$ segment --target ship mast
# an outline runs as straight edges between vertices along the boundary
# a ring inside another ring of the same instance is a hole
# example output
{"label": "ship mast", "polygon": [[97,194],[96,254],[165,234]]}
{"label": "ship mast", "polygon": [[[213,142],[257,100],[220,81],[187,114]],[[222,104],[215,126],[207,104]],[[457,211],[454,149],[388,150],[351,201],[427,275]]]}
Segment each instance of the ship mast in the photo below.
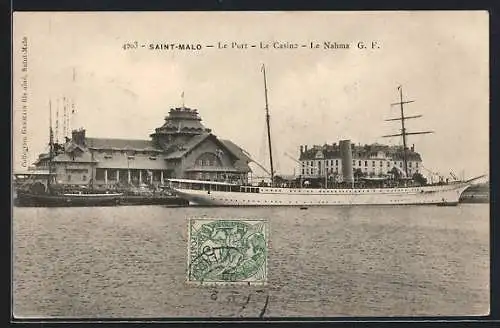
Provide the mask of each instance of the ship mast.
{"label": "ship mast", "polygon": [[54,138],[53,134],[52,125],[52,114],[51,101],[49,98],[49,164],[49,168],[47,184],[47,190],[50,191],[49,186],[50,188],[51,180],[52,168],[53,158],[53,154],[54,142],[53,138]]}
{"label": "ship mast", "polygon": [[270,117],[268,104],[267,85],[265,67],[264,63],[262,66],[263,77],[264,79],[265,102],[266,108],[266,117],[267,133],[269,150],[271,177],[271,186],[275,185],[274,184],[274,170],[273,166],[272,147],[271,141],[270,122]]}
{"label": "ship mast", "polygon": [[433,131],[408,132],[406,131],[405,124],[405,120],[410,119],[419,118],[423,115],[404,116],[404,109],[403,105],[405,104],[415,102],[412,100],[403,101],[402,87],[401,85],[397,88],[399,91],[400,101],[396,103],[392,103],[391,106],[400,105],[401,116],[400,117],[384,120],[387,121],[401,121],[401,133],[397,134],[387,135],[382,136],[385,137],[389,137],[402,136],[403,146],[403,159],[404,171],[407,178],[408,178],[407,141],[407,136],[410,135],[426,134],[433,133]]}

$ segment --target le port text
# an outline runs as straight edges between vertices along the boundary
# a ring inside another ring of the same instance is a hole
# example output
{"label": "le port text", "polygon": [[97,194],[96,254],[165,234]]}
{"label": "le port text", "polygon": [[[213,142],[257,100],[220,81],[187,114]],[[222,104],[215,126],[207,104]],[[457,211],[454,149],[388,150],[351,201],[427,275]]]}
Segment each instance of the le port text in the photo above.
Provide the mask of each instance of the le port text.
{"label": "le port text", "polygon": [[306,50],[375,50],[381,48],[381,41],[368,40],[366,41],[311,41],[303,42],[281,41],[264,41],[252,42],[230,41],[218,41],[211,43],[183,42],[157,42],[141,43],[137,41],[125,42],[122,46],[122,50],[137,50],[142,49],[150,51],[175,51],[198,52],[204,50],[295,50],[301,49]]}

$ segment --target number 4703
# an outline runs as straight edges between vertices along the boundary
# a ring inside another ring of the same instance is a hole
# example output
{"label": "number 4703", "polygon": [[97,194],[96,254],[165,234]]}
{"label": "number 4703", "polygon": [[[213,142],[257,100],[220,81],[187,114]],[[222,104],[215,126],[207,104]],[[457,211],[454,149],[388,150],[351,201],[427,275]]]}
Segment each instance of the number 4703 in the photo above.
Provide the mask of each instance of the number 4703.
{"label": "number 4703", "polygon": [[124,43],[122,47],[124,50],[133,49],[137,49],[138,47],[138,42],[136,41],[132,42],[130,42]]}

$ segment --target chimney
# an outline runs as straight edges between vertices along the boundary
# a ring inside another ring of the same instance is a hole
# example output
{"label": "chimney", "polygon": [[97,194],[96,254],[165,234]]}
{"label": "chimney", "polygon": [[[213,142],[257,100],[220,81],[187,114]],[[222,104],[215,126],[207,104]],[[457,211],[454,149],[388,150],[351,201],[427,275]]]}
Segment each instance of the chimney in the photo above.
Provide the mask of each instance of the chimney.
{"label": "chimney", "polygon": [[414,152],[415,146],[414,148],[414,144],[412,144],[411,151]]}
{"label": "chimney", "polygon": [[304,146],[304,152],[307,152],[307,147],[309,146],[305,145]]}
{"label": "chimney", "polygon": [[304,153],[303,152],[303,147],[301,144],[300,149],[300,154]]}
{"label": "chimney", "polygon": [[342,163],[342,170],[343,180],[348,183],[352,183],[354,181],[352,161],[352,151],[351,146],[352,144],[350,140],[340,140],[339,144]]}
{"label": "chimney", "polygon": [[77,130],[73,130],[72,133],[72,141],[76,144],[83,146],[85,145],[85,129],[81,129]]}

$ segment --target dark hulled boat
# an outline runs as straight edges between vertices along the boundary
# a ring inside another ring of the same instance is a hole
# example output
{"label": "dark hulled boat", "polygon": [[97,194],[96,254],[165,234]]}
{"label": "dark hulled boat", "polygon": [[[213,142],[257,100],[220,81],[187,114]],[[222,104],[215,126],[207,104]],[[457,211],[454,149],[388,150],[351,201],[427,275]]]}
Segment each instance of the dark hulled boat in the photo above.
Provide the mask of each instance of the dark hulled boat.
{"label": "dark hulled boat", "polygon": [[179,197],[168,195],[125,195],[121,193],[75,193],[53,194],[37,194],[29,192],[18,191],[17,196],[14,200],[14,205],[22,207],[80,207],[103,206],[116,206],[139,205],[158,205],[181,206],[189,205],[187,201]]}
{"label": "dark hulled boat", "polygon": [[15,192],[14,205],[19,206],[57,207],[70,206],[112,206],[120,203],[120,199],[123,195],[122,193],[104,192],[105,193],[82,190],[84,191],[65,191],[64,187],[51,184],[49,181],[53,180],[54,174],[47,174],[47,182],[45,183],[31,179],[17,186]]}
{"label": "dark hulled boat", "polygon": [[15,201],[16,206],[52,207],[80,206],[84,207],[97,206],[114,206],[120,204],[120,199],[122,195],[113,193],[109,194],[61,194],[59,195],[26,193],[18,191]]}

